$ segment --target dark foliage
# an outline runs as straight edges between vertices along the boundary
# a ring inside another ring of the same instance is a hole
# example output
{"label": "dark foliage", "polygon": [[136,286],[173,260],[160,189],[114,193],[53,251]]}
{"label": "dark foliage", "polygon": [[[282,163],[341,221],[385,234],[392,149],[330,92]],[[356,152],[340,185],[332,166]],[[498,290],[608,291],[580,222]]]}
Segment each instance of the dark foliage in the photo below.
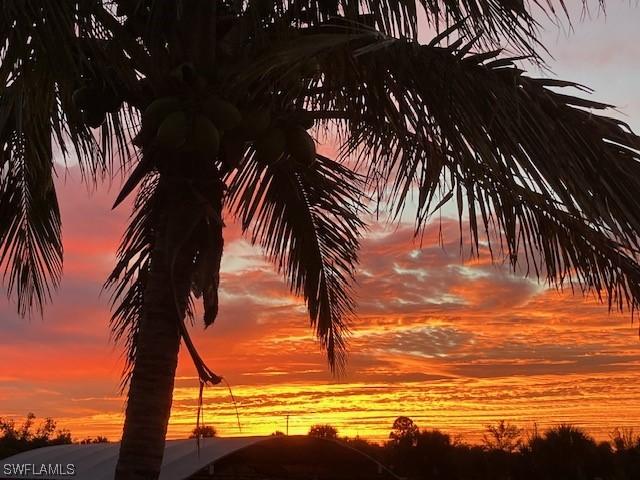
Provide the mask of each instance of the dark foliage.
{"label": "dark foliage", "polygon": [[[375,444],[360,438],[341,440],[390,466],[397,475],[412,480],[634,480],[640,472],[640,438],[627,436],[627,441],[614,434],[611,442],[598,443],[580,429],[569,425],[562,424],[547,430],[540,435],[534,434],[525,441],[519,442],[519,448],[511,449],[513,442],[502,443],[500,448],[465,444],[459,440],[455,441],[447,434],[438,430],[419,430],[413,434],[413,443],[392,440],[383,445]],[[493,427],[500,428],[500,422]],[[516,428],[509,423],[505,426]]]}
{"label": "dark foliage", "polygon": [[328,439],[336,439],[338,436],[338,430],[334,427],[328,424],[319,424],[317,425],[313,425],[310,429],[308,433],[309,436]]}
{"label": "dark foliage", "polygon": [[217,432],[214,426],[207,425],[203,425],[195,428],[193,430],[189,437],[190,438],[211,438],[217,436]]}
{"label": "dark foliage", "polygon": [[12,420],[0,418],[0,459],[8,457],[24,451],[47,446],[66,444],[72,443],[71,433],[66,430],[58,430],[55,421],[51,418],[46,418],[36,426],[35,420],[36,418],[33,413],[29,413],[23,423],[19,426]]}

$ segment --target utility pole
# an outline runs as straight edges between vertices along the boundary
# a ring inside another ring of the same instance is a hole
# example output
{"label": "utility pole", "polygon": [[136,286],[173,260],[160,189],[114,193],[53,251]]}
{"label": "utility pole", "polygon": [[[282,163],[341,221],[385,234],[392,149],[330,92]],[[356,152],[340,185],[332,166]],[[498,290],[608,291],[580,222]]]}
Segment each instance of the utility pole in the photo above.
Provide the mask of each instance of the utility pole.
{"label": "utility pole", "polygon": [[289,419],[290,415],[288,413],[286,416],[286,435],[289,436]]}

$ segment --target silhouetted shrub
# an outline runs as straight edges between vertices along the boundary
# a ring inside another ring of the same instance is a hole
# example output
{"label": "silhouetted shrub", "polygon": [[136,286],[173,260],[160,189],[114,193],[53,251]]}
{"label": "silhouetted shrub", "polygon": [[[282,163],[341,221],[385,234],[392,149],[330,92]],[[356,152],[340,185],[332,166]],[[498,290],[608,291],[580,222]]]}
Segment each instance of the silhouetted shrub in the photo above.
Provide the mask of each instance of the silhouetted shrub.
{"label": "silhouetted shrub", "polygon": [[193,429],[192,433],[190,434],[189,438],[207,438],[216,437],[217,433],[216,429],[212,426],[206,425],[202,425],[204,426],[199,426]]}
{"label": "silhouetted shrub", "polygon": [[322,425],[318,424],[319,425],[314,425],[309,429],[308,435],[320,438],[332,439],[336,439],[338,435],[338,432],[336,428],[330,425],[326,424]]}
{"label": "silhouetted shrub", "polygon": [[4,458],[28,450],[46,446],[72,443],[71,433],[66,430],[57,430],[55,421],[51,418],[44,419],[36,428],[35,423],[36,416],[30,412],[23,423],[18,427],[13,420],[0,418],[0,458]]}

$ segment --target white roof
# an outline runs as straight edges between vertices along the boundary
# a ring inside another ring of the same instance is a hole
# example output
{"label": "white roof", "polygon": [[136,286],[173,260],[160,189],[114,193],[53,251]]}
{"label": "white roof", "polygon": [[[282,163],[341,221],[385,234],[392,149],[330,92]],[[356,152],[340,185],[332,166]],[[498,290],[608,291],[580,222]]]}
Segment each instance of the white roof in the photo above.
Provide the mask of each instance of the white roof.
{"label": "white roof", "polygon": [[[45,447],[28,451],[0,460],[0,478],[28,478],[9,474],[6,465],[33,464],[37,470],[42,465],[74,465],[75,473],[73,477],[61,475],[44,475],[46,479],[59,480],[72,478],[76,480],[113,480],[120,444],[116,443],[102,443],[81,445],[76,444]],[[209,464],[236,451],[272,437],[228,437],[226,438],[205,438],[200,440],[200,451],[198,455],[197,443],[195,439],[175,440],[167,440],[161,473],[160,480],[183,480]]]}

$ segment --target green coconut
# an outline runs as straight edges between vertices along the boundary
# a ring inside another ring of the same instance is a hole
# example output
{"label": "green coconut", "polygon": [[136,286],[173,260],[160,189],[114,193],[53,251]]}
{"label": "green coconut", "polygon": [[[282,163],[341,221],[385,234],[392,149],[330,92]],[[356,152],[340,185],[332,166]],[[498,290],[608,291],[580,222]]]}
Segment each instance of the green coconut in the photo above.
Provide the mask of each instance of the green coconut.
{"label": "green coconut", "polygon": [[239,126],[246,134],[250,138],[257,138],[268,129],[271,123],[271,112],[267,109],[257,109],[246,112],[242,115],[242,120]]}
{"label": "green coconut", "polygon": [[314,118],[310,111],[301,110],[291,113],[290,118],[291,123],[298,125],[302,127],[307,130],[312,128],[314,125]]}
{"label": "green coconut", "polygon": [[106,118],[105,112],[101,110],[97,109],[88,109],[83,111],[83,120],[86,124],[92,128],[99,128],[104,122]]}
{"label": "green coconut", "polygon": [[243,134],[238,128],[225,133],[221,143],[221,159],[229,170],[239,167],[246,150],[246,139]]}
{"label": "green coconut", "polygon": [[87,108],[95,102],[97,97],[99,96],[100,92],[97,88],[90,86],[84,86],[75,90],[72,95],[72,101],[75,107],[82,110]]}
{"label": "green coconut", "polygon": [[286,149],[295,160],[304,165],[310,165],[316,160],[316,147],[313,138],[307,133],[305,129],[299,126],[296,126],[286,129]]}
{"label": "green coconut", "polygon": [[115,113],[119,111],[122,105],[122,99],[118,93],[111,87],[107,86],[101,91],[100,100],[100,104],[103,110],[110,113]]}
{"label": "green coconut", "polygon": [[141,148],[148,144],[148,143],[152,141],[155,136],[155,132],[151,132],[145,128],[141,127],[137,134],[132,138],[132,144],[137,147]]}
{"label": "green coconut", "polygon": [[210,119],[202,115],[196,115],[194,119],[191,132],[189,138],[188,148],[198,154],[209,157],[215,157],[218,153],[220,146],[220,134],[218,129]]}
{"label": "green coconut", "polygon": [[233,129],[241,123],[242,119],[242,115],[238,109],[234,105],[227,101],[221,99],[214,95],[205,100],[202,106],[203,113],[221,130],[226,131]]}
{"label": "green coconut", "polygon": [[285,133],[281,128],[273,127],[266,131],[255,144],[256,154],[259,161],[269,164],[276,162],[284,153],[287,146],[287,139]]}
{"label": "green coconut", "polygon": [[150,131],[155,131],[165,119],[171,114],[181,109],[182,103],[180,99],[176,97],[165,97],[154,100],[144,111],[142,118],[143,125]]}
{"label": "green coconut", "polygon": [[158,129],[156,137],[156,144],[161,148],[166,148],[177,149],[185,144],[189,131],[188,119],[185,113],[181,111],[170,113],[163,121]]}

